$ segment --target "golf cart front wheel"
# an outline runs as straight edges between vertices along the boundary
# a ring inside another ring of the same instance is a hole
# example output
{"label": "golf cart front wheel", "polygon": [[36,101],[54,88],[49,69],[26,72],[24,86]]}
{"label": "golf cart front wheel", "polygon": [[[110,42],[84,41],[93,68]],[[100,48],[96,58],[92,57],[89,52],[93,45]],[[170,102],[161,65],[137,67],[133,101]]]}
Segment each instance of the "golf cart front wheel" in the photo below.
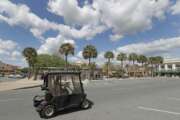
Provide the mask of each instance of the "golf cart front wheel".
{"label": "golf cart front wheel", "polygon": [[86,99],[82,102],[81,107],[83,109],[87,109],[91,107],[91,105],[90,101],[89,101]]}
{"label": "golf cart front wheel", "polygon": [[44,118],[49,118],[53,117],[54,113],[55,115],[55,110],[53,105],[48,105],[41,111],[40,112],[40,116]]}

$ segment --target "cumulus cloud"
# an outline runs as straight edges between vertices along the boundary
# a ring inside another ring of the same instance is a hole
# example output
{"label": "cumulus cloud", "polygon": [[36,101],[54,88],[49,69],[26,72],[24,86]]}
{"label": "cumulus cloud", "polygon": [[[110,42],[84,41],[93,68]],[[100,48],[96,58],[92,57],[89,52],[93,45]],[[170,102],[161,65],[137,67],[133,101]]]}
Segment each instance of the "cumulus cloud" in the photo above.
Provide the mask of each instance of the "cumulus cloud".
{"label": "cumulus cloud", "polygon": [[[97,34],[100,33],[106,29],[102,26],[94,26],[86,25],[79,29],[76,29],[75,27],[63,24],[60,24],[53,22],[50,21],[45,18],[41,18],[37,15],[33,13],[27,5],[21,4],[15,4],[8,0],[1,0],[0,3],[0,21],[3,21],[7,23],[12,26],[21,26],[26,28],[36,37],[43,40],[45,39],[43,36],[44,33],[49,30],[58,31],[59,33],[60,34],[66,37],[73,38],[82,39],[86,38],[85,39],[91,38]],[[71,12],[73,12],[72,10]],[[80,17],[79,19],[81,19]]]}
{"label": "cumulus cloud", "polygon": [[136,33],[137,32],[149,29],[152,27],[152,20],[155,18],[160,19],[164,18],[164,14],[166,10],[166,9],[169,5],[169,0],[157,0],[159,1],[151,0],[106,0],[97,0],[94,2],[94,6],[101,11],[102,21],[110,28],[112,28],[114,33],[119,35],[119,36]]}
{"label": "cumulus cloud", "polygon": [[110,35],[110,40],[113,41],[117,41],[122,38],[124,37],[122,35],[114,34],[115,35]]}
{"label": "cumulus cloud", "polygon": [[60,45],[64,43],[70,43],[75,45],[74,40],[70,39],[67,39],[60,35],[59,35],[56,37],[48,38],[44,41],[46,42],[42,44],[38,50],[38,53],[43,54],[41,53],[54,54],[59,54],[59,51],[58,53]]}
{"label": "cumulus cloud", "polygon": [[175,37],[173,38],[169,38],[165,39],[155,40],[151,42],[146,43],[148,42],[130,44],[125,46],[120,47],[115,50],[117,53],[120,52],[130,53],[134,52],[140,54],[152,55],[157,54],[165,54],[172,50],[180,47],[180,37]]}
{"label": "cumulus cloud", "polygon": [[171,8],[171,10],[173,15],[180,14],[180,0],[176,1],[176,2]]}
{"label": "cumulus cloud", "polygon": [[4,40],[0,39],[0,54],[8,55],[11,54],[12,51],[18,47],[17,43],[10,40]]}
{"label": "cumulus cloud", "polygon": [[64,18],[65,24],[61,24],[50,21],[45,18],[41,18],[37,15],[33,13],[27,5],[21,4],[15,4],[8,0],[2,0],[0,3],[0,21],[4,21],[8,23],[8,24],[12,26],[17,25],[23,26],[29,29],[32,34],[36,37],[40,39],[45,39],[43,36],[44,33],[49,30],[57,31],[63,36],[67,38],[76,39],[90,39],[106,30],[112,30],[113,34],[114,35],[110,35],[110,39],[114,41],[119,39],[126,35],[135,33],[137,32],[146,30],[151,28],[153,23],[152,22],[153,19],[161,19],[165,18],[165,13],[169,5],[169,0],[125,0],[95,0],[91,3],[86,2],[86,4],[79,6],[78,0],[49,0],[47,6],[49,11],[54,14],[58,15]]}
{"label": "cumulus cloud", "polygon": [[60,32],[60,34],[64,36],[69,38],[80,39],[90,39],[97,35],[98,34],[99,34],[106,30],[106,27],[104,26],[96,26],[86,25],[82,27],[82,28],[78,30],[74,28],[68,26],[60,25],[62,26],[58,28]]}
{"label": "cumulus cloud", "polygon": [[96,24],[97,24],[100,16],[99,13],[99,11],[95,10],[92,5],[87,4],[82,7],[79,6],[77,0],[50,0],[48,3],[48,10],[51,12],[57,14],[55,15],[63,16],[66,23],[73,25],[75,24],[79,25]]}
{"label": "cumulus cloud", "polygon": [[[63,17],[65,21],[66,22],[72,24],[84,26],[87,25],[94,25],[98,26],[101,25],[105,27],[107,28],[105,29],[112,29],[114,35],[110,35],[110,39],[114,41],[120,39],[122,36],[135,33],[137,32],[146,30],[151,28],[153,23],[152,22],[153,19],[161,19],[165,18],[165,14],[166,10],[169,6],[169,0],[125,0],[95,0],[90,4],[85,4],[84,6],[80,7],[79,8],[78,1],[76,0],[49,0],[48,6],[48,10],[51,12]],[[95,28],[97,27],[92,27]]]}
{"label": "cumulus cloud", "polygon": [[46,19],[42,19],[30,11],[30,8],[28,6],[21,4],[17,4],[17,5],[8,0],[1,0],[0,3],[0,21],[4,21],[8,23],[9,25],[13,26],[17,25],[22,26],[26,28],[30,29],[34,36],[38,38],[43,39],[42,34],[46,31],[56,25],[52,23],[51,23]]}
{"label": "cumulus cloud", "polygon": [[4,61],[2,62],[12,63],[20,65],[23,65],[21,64],[25,65],[25,61],[23,61],[23,58],[20,51],[19,46],[17,43],[11,40],[4,40],[0,38],[0,60]]}

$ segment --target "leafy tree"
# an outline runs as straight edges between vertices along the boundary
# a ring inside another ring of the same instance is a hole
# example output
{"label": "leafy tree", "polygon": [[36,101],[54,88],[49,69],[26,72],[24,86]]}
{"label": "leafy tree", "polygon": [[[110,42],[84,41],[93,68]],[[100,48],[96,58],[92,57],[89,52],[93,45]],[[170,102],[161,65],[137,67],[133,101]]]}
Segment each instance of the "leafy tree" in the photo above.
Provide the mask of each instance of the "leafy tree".
{"label": "leafy tree", "polygon": [[119,53],[117,57],[117,60],[120,61],[121,61],[121,66],[123,69],[123,61],[127,60],[127,55],[124,53]]}
{"label": "leafy tree", "polygon": [[98,53],[97,52],[97,48],[96,50],[95,46],[91,45],[87,45],[83,50],[82,56],[83,54],[84,59],[88,59],[89,61],[89,66],[91,63],[91,58],[96,58]]}
{"label": "leafy tree", "polygon": [[57,56],[53,55],[43,54],[41,54],[37,56],[37,60],[36,65],[37,68],[50,67],[64,67],[66,63],[63,59]]}
{"label": "leafy tree", "polygon": [[134,62],[138,60],[138,55],[135,53],[130,53],[128,57],[128,60],[133,62],[133,66],[134,64]]}
{"label": "leafy tree", "polygon": [[108,51],[104,54],[104,58],[106,58],[108,60],[107,65],[107,74],[109,78],[109,67],[111,59],[115,58],[114,57],[114,56],[113,52],[109,51]]}
{"label": "leafy tree", "polygon": [[68,55],[71,55],[69,54],[74,55],[74,46],[72,44],[68,43],[65,43],[61,45],[59,51],[61,54],[64,54],[66,63],[66,67],[67,67],[68,59]]}

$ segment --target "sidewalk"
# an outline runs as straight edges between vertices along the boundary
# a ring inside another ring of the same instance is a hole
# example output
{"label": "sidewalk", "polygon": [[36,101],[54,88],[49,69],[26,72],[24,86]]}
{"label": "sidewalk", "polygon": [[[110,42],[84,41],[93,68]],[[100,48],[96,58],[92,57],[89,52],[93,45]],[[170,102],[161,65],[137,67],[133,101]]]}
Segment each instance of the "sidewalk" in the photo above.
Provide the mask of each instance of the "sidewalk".
{"label": "sidewalk", "polygon": [[0,91],[4,91],[17,89],[28,88],[34,87],[42,85],[43,81],[39,80],[33,81],[35,80],[29,80],[26,78],[24,79],[23,79],[15,81],[11,82],[13,81],[3,82],[1,82],[0,85]]}

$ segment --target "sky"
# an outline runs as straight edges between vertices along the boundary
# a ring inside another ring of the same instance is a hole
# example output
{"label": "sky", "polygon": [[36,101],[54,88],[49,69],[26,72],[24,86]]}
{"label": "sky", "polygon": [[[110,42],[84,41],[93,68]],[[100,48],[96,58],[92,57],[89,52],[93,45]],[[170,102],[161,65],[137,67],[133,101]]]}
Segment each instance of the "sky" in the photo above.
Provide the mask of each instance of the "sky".
{"label": "sky", "polygon": [[22,50],[27,47],[32,47],[36,49],[39,54],[54,54],[59,55],[58,50],[61,44],[66,43],[74,44],[75,48],[75,56],[69,56],[69,60],[72,62],[84,61],[82,55],[82,51],[85,46],[89,44],[94,45],[98,51],[98,58],[93,60],[98,64],[102,64],[105,60],[103,56],[106,51],[113,51],[116,56],[120,51],[128,54],[134,52],[138,54],[143,54],[149,56],[162,55],[165,59],[170,58],[180,58],[180,0],[0,0],[0,60],[7,63],[22,66],[28,66],[22,55]]}

